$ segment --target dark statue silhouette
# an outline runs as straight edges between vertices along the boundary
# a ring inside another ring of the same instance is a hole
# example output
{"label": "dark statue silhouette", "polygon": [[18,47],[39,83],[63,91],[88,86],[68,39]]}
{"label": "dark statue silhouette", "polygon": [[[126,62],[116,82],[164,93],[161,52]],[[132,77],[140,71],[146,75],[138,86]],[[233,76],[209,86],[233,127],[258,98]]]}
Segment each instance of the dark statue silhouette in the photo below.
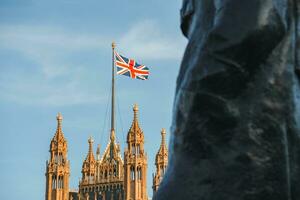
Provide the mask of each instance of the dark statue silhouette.
{"label": "dark statue silhouette", "polygon": [[181,12],[182,22],[181,26],[183,33],[189,40],[178,76],[174,106],[174,111],[170,149],[171,156],[169,166],[165,177],[158,191],[154,196],[154,200],[300,200],[300,91],[298,75],[298,69],[300,62],[299,34],[300,28],[300,0],[185,0]]}

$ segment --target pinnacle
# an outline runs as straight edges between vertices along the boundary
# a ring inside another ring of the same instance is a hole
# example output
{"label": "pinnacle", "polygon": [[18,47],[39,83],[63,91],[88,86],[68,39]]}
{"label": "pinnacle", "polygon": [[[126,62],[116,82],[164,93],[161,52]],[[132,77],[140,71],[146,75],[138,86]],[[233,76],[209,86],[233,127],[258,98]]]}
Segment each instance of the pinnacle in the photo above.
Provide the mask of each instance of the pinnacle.
{"label": "pinnacle", "polygon": [[61,139],[64,140],[64,136],[62,130],[62,122],[63,118],[61,113],[59,112],[56,117],[57,121],[57,129],[55,134],[52,140],[59,141],[61,141]]}
{"label": "pinnacle", "polygon": [[137,110],[139,109],[137,104],[134,104],[133,111],[135,112],[139,111]]}
{"label": "pinnacle", "polygon": [[94,141],[92,137],[90,136],[88,140],[89,144],[93,144]]}
{"label": "pinnacle", "polygon": [[62,114],[59,112],[58,113],[56,117],[59,122],[60,119],[60,122],[63,118]]}
{"label": "pinnacle", "polygon": [[160,154],[160,152],[163,153],[167,152],[167,147],[165,141],[166,129],[164,128],[162,128],[161,133],[162,138],[161,139],[161,146],[159,152]]}
{"label": "pinnacle", "polygon": [[137,121],[138,117],[138,111],[139,109],[137,104],[134,104],[133,108],[134,116],[134,121]]}
{"label": "pinnacle", "polygon": [[97,147],[97,152],[95,153],[100,154],[100,144],[98,144]]}
{"label": "pinnacle", "polygon": [[113,40],[112,45],[112,49],[115,49],[116,45],[116,44]]}
{"label": "pinnacle", "polygon": [[164,145],[165,145],[165,141],[166,129],[164,128],[162,128],[161,132],[162,140],[161,144]]}
{"label": "pinnacle", "polygon": [[93,143],[94,141],[92,137],[90,136],[88,140],[89,145],[89,149],[88,154],[86,158],[86,161],[90,161],[95,160],[93,152]]}

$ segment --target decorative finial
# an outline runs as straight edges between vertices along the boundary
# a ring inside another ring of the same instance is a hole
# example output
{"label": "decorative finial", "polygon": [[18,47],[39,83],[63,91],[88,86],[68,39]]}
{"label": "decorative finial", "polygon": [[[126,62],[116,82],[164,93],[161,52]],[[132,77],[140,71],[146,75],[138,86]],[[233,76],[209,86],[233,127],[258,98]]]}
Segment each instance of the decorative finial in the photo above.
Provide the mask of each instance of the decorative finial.
{"label": "decorative finial", "polygon": [[92,137],[90,136],[88,140],[89,146],[89,154],[87,155],[91,155],[93,151],[93,143],[94,141]]}
{"label": "decorative finial", "polygon": [[59,111],[56,117],[58,121],[59,119],[61,121],[63,118],[60,112]]}
{"label": "decorative finial", "polygon": [[60,112],[59,111],[56,117],[57,121],[57,130],[60,131],[61,131],[62,123],[63,118]]}
{"label": "decorative finial", "polygon": [[115,49],[116,45],[116,44],[113,40],[112,45],[112,49]]}
{"label": "decorative finial", "polygon": [[138,105],[136,104],[134,104],[133,111],[136,111],[134,112],[138,111]]}
{"label": "decorative finial", "polygon": [[90,136],[88,140],[88,141],[91,145],[94,141],[92,137]]}
{"label": "decorative finial", "polygon": [[136,122],[137,118],[137,114],[139,109],[137,104],[134,104],[133,108],[134,114],[134,119]]}
{"label": "decorative finial", "polygon": [[162,140],[162,145],[166,144],[165,143],[166,128],[165,130],[165,128],[162,128],[161,132]]}

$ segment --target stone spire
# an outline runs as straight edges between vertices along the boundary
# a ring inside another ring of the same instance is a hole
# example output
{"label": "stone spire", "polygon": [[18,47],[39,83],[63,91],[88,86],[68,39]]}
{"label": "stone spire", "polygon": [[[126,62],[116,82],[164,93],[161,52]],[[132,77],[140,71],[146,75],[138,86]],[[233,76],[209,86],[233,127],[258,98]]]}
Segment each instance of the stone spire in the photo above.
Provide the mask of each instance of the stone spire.
{"label": "stone spire", "polygon": [[98,144],[96,154],[96,159],[99,160],[100,160],[100,144]]}
{"label": "stone spire", "polygon": [[67,142],[64,136],[62,129],[62,122],[63,118],[61,114],[62,113],[58,113],[56,117],[57,121],[57,128],[55,134],[52,139],[50,145],[50,153],[51,151],[53,155],[50,157],[53,159],[55,159],[57,154],[61,154],[65,155],[63,156],[66,160],[67,148]]}
{"label": "stone spire", "polygon": [[60,112],[59,112],[56,117],[57,121],[57,129],[55,134],[52,140],[53,141],[57,141],[55,142],[61,141],[61,142],[65,141],[64,135],[62,129],[62,123],[63,117]]}
{"label": "stone spire", "polygon": [[164,175],[168,164],[168,151],[167,146],[165,140],[166,130],[163,128],[161,131],[161,144],[159,149],[156,155],[155,163],[156,167],[156,172],[153,178],[153,184],[152,189],[153,187],[153,193],[155,193],[157,191],[161,181],[162,181]]}
{"label": "stone spire", "polygon": [[139,109],[137,104],[134,104],[133,110],[134,112],[134,121],[137,121],[138,117],[138,111]]}
{"label": "stone spire", "polygon": [[164,127],[161,131],[161,143],[160,148],[158,154],[163,155],[168,155],[168,151],[167,146],[165,140],[166,133],[166,129]]}
{"label": "stone spire", "polygon": [[134,115],[132,123],[127,136],[127,142],[132,142],[138,138],[140,138],[142,141],[144,138],[144,136],[142,131],[139,125],[138,118],[138,113],[139,109],[137,104],[134,104],[133,109]]}
{"label": "stone spire", "polygon": [[95,180],[95,171],[96,163],[95,158],[93,152],[93,145],[94,139],[93,141],[92,137],[89,137],[88,141],[89,145],[89,148],[87,156],[83,163],[82,170],[82,183],[93,183]]}
{"label": "stone spire", "polygon": [[137,130],[141,131],[140,127],[139,126],[138,117],[138,113],[139,109],[137,104],[134,104],[133,108],[134,116],[132,124],[132,127]]}
{"label": "stone spire", "polygon": [[134,113],[132,124],[128,132],[127,137],[127,148],[124,154],[124,169],[125,175],[124,173],[125,178],[124,182],[125,186],[125,195],[126,195],[125,199],[133,199],[146,200],[148,199],[146,186],[147,182],[147,156],[144,150],[144,136],[143,132],[140,127],[138,121],[138,107],[136,103],[133,107],[133,115]]}
{"label": "stone spire", "polygon": [[46,171],[46,195],[45,200],[69,200],[69,181],[70,169],[69,162],[67,159],[67,142],[63,135],[62,128],[62,121],[63,117],[59,112],[56,117],[57,121],[57,129],[55,134],[51,141],[50,146],[50,158],[47,162]]}
{"label": "stone spire", "polygon": [[91,138],[93,137],[89,137],[88,141],[89,145],[88,156],[87,154],[86,161],[91,162],[91,161],[95,161],[95,159],[93,151],[93,144],[94,140]]}

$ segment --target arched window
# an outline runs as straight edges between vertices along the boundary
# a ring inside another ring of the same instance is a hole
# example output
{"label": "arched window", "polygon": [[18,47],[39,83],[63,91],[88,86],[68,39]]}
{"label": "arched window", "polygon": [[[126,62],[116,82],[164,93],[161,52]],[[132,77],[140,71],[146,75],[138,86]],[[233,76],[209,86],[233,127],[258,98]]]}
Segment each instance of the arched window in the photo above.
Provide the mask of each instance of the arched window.
{"label": "arched window", "polygon": [[60,189],[61,187],[61,176],[59,176],[57,181],[58,181],[57,185],[58,184],[57,188]]}
{"label": "arched window", "polygon": [[131,166],[130,170],[130,174],[131,180],[135,180],[135,170],[133,166]]}
{"label": "arched window", "polygon": [[60,187],[60,176],[58,176],[56,181],[57,183],[56,184],[56,188],[59,189]]}
{"label": "arched window", "polygon": [[60,151],[58,158],[58,162],[60,165],[63,161],[62,151],[61,153]]}
{"label": "arched window", "polygon": [[55,189],[56,189],[56,177],[57,176],[53,175],[52,180],[52,188]]}
{"label": "arched window", "polygon": [[141,180],[142,178],[142,174],[141,167],[138,167],[137,170],[137,176],[138,180]]}
{"label": "arched window", "polygon": [[58,162],[58,158],[56,157],[58,157],[56,153],[54,156],[54,163],[57,164]]}
{"label": "arched window", "polygon": [[115,178],[117,175],[117,168],[115,164],[113,168],[113,174]]}
{"label": "arched window", "polygon": [[61,188],[64,188],[64,177],[62,175],[61,180]]}
{"label": "arched window", "polygon": [[138,145],[137,148],[137,155],[141,154],[140,153],[140,145]]}
{"label": "arched window", "polygon": [[54,188],[56,189],[57,188],[57,184],[59,183],[57,183],[58,181],[56,174],[55,176],[55,183]]}
{"label": "arched window", "polygon": [[89,181],[90,183],[93,182],[93,178],[94,174],[90,174],[89,177]]}
{"label": "arched window", "polygon": [[132,154],[135,155],[135,145],[133,143],[131,149],[132,147]]}
{"label": "arched window", "polygon": [[59,190],[60,186],[60,176],[58,176],[57,183],[57,187]]}

